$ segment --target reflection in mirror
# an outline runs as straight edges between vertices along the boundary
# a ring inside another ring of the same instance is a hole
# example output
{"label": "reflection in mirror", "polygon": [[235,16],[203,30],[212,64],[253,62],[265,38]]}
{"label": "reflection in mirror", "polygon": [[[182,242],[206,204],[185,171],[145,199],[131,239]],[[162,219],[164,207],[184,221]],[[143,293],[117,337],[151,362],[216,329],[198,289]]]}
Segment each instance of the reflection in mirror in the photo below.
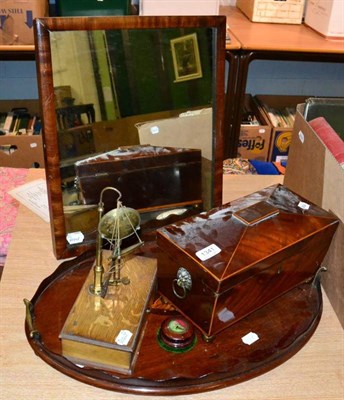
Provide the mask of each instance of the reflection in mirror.
{"label": "reflection in mirror", "polygon": [[[97,225],[99,195],[104,187],[112,186],[120,190],[126,205],[140,211],[142,237],[151,240],[157,227],[208,209],[221,203],[222,190],[222,126],[224,75],[224,41],[225,17],[116,17],[39,19],[36,23],[37,63],[45,142],[47,179],[55,255],[59,258],[75,255],[94,245]],[[104,197],[105,213],[115,205],[111,195]]]}

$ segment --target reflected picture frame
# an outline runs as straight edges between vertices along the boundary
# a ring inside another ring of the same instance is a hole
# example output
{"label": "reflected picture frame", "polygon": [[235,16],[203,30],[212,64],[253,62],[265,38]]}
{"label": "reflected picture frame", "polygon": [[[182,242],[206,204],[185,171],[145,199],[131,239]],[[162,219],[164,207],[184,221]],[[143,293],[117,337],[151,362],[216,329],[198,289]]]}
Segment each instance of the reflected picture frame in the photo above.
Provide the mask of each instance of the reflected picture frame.
{"label": "reflected picture frame", "polygon": [[202,70],[198,45],[197,34],[193,33],[188,35],[183,36],[171,40],[171,50],[172,54],[175,77],[174,82],[181,82],[201,78],[203,74],[202,75]]}

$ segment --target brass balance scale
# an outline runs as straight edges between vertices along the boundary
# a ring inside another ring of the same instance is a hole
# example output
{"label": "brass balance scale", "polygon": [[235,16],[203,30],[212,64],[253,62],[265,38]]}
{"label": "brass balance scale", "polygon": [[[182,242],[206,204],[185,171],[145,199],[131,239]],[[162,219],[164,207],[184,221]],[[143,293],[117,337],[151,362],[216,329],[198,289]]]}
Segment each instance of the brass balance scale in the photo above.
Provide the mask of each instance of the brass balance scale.
{"label": "brass balance scale", "polygon": [[[98,206],[99,220],[95,263],[88,276],[68,316],[60,335],[62,342],[62,352],[65,357],[75,362],[92,366],[110,368],[124,372],[130,372],[136,359],[135,355],[142,331],[146,322],[144,316],[154,288],[156,272],[156,260],[149,258],[137,256],[133,254],[143,243],[138,233],[140,226],[140,216],[137,211],[122,204],[121,199],[121,193],[113,187],[107,187],[102,190]],[[104,215],[103,193],[110,190],[116,192],[118,196],[115,208]],[[136,243],[122,249],[123,241],[133,236]],[[103,244],[104,239],[110,246],[109,250],[103,250]]]}

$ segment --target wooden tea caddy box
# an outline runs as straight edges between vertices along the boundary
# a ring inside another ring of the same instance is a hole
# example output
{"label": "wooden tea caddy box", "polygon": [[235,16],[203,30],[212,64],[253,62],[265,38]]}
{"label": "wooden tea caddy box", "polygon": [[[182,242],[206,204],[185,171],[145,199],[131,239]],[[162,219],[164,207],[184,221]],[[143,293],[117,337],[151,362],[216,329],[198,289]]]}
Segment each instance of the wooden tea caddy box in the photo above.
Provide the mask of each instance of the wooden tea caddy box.
{"label": "wooden tea caddy box", "polygon": [[[85,204],[97,204],[101,190],[107,186],[116,187],[122,194],[128,207],[133,207],[141,212],[162,208],[193,205],[202,205],[202,193],[201,150],[145,145],[137,145],[124,147],[76,162],[75,166],[76,174],[81,193]],[[105,195],[104,200],[105,208],[107,210],[109,201]],[[176,189],[171,191],[171,186]]]}
{"label": "wooden tea caddy box", "polygon": [[206,340],[212,340],[216,334],[295,287],[314,278],[328,249],[338,224],[338,219],[332,214],[309,202],[281,185],[275,185],[204,213],[186,219],[158,230],[157,235],[157,243],[160,249],[158,257],[158,289],[179,311],[199,328]]}

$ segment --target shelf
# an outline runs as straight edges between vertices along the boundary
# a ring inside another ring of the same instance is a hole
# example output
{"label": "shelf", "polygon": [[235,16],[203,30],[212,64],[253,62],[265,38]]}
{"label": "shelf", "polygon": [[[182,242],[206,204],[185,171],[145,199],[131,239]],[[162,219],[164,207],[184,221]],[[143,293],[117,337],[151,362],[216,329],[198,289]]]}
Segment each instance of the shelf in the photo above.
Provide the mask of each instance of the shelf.
{"label": "shelf", "polygon": [[20,61],[35,60],[35,46],[33,45],[0,45],[0,60],[3,61]]}

